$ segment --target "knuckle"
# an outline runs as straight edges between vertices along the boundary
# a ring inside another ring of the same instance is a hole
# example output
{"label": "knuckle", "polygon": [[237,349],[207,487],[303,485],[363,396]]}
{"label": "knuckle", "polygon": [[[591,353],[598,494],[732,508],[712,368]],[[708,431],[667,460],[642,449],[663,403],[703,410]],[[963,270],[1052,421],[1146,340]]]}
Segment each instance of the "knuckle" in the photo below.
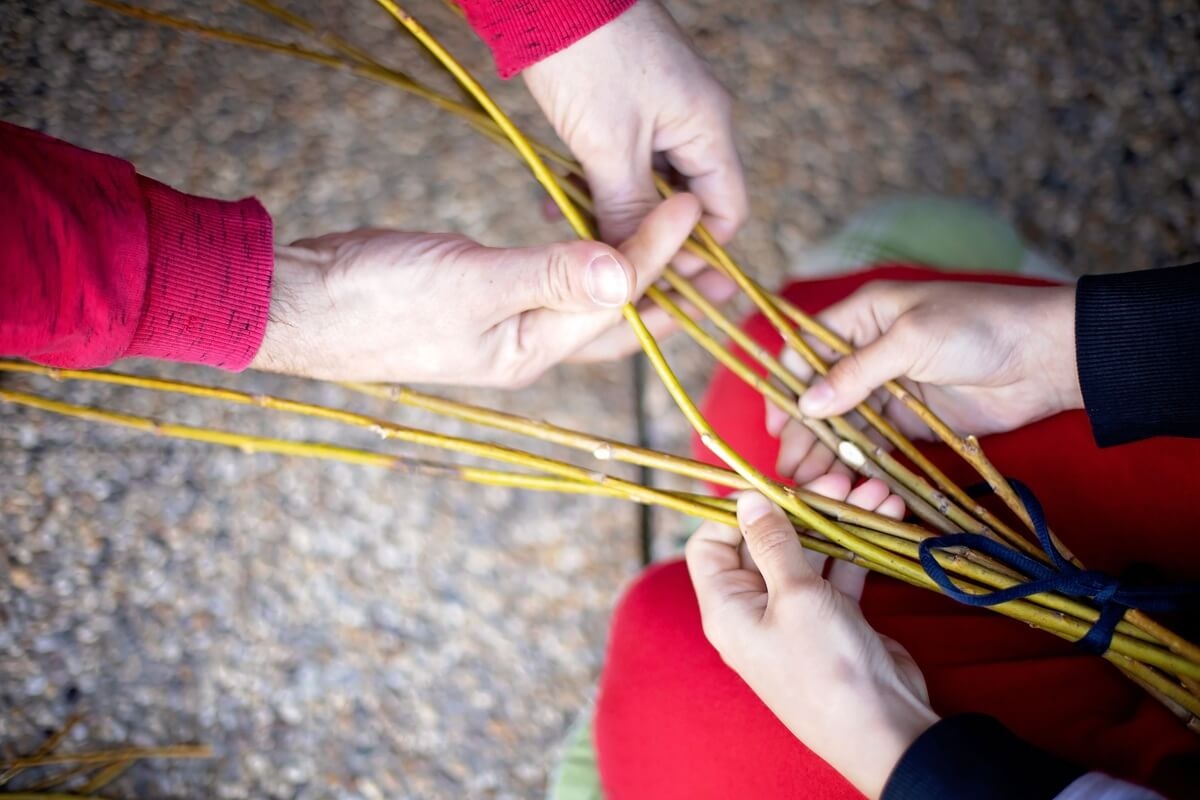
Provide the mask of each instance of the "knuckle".
{"label": "knuckle", "polygon": [[757,557],[761,557],[768,560],[784,558],[788,547],[796,535],[795,531],[788,526],[783,526],[768,520],[750,525],[747,529],[747,536],[754,544],[754,549]]}
{"label": "knuckle", "polygon": [[574,284],[572,250],[561,245],[550,248],[545,267],[540,273],[538,295],[546,306],[560,306],[572,300]]}
{"label": "knuckle", "polygon": [[865,373],[865,365],[860,351],[853,351],[838,361],[828,375],[828,380],[836,386],[845,386],[856,385],[863,380]]}
{"label": "knuckle", "polygon": [[805,625],[827,624],[839,615],[840,603],[837,591],[827,580],[818,581],[796,582],[783,586],[776,599],[775,607],[780,615],[790,620],[803,620]]}

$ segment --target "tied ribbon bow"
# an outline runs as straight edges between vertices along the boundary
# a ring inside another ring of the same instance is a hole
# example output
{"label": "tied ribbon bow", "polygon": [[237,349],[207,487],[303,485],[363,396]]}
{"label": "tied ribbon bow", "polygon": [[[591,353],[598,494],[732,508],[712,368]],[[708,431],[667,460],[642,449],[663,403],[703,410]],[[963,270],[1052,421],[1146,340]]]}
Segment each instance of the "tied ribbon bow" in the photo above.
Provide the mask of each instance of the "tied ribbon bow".
{"label": "tied ribbon bow", "polygon": [[[1099,655],[1108,650],[1117,624],[1129,607],[1151,612],[1172,612],[1192,604],[1200,593],[1200,585],[1140,586],[1129,584],[1099,571],[1081,569],[1064,557],[1053,543],[1041,504],[1028,487],[1016,480],[1008,479],[1028,513],[1039,543],[1051,562],[1052,566],[981,534],[958,533],[929,538],[919,543],[919,560],[927,575],[952,599],[969,606],[990,606],[1038,594],[1051,592],[1070,597],[1092,599],[1100,610],[1099,618],[1076,645],[1087,652]],[[934,556],[934,550],[965,546],[987,555],[1027,576],[1028,582],[983,594],[971,594],[957,587]],[[992,491],[985,485],[968,490],[973,496]]]}

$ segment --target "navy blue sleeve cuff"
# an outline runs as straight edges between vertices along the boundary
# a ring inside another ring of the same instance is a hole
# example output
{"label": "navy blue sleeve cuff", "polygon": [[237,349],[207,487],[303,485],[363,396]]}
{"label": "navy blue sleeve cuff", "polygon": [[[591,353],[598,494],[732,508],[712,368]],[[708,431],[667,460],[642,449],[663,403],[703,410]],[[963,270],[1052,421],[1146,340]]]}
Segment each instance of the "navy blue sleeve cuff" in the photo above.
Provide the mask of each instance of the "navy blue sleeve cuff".
{"label": "navy blue sleeve cuff", "polygon": [[1039,750],[1021,739],[991,717],[977,714],[963,714],[944,718],[921,735],[907,750],[893,771],[882,793],[882,800],[947,800],[965,798],[976,800],[1008,800],[1019,797],[1028,800],[1053,798],[1084,773],[1082,769]]}
{"label": "navy blue sleeve cuff", "polygon": [[1086,276],[1079,281],[1076,294],[1076,355],[1081,391],[1097,444],[1104,447],[1156,436],[1200,437],[1200,315],[1200,264],[1119,274]]}

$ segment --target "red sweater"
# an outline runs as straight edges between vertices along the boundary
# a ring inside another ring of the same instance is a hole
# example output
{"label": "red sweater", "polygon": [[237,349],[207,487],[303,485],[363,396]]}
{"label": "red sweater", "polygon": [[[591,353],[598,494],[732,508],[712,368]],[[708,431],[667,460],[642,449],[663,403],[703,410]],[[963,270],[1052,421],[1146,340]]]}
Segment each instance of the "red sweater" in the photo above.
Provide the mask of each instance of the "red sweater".
{"label": "red sweater", "polygon": [[[88,151],[0,121],[0,356],[15,356],[54,366],[80,368],[101,367],[121,358],[147,357],[204,364],[232,370],[245,369],[258,351],[267,325],[273,264],[272,221],[257,199],[226,202],[183,194],[139,174],[125,161]],[[473,27],[492,49],[500,75],[507,77],[578,40],[633,5],[632,0],[460,0]]]}

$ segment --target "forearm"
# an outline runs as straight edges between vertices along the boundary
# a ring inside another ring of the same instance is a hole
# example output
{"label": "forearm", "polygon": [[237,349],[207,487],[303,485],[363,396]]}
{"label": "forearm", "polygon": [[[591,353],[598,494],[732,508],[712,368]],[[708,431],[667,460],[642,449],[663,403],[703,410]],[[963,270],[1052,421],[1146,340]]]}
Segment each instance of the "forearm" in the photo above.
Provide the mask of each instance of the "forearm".
{"label": "forearm", "polygon": [[1080,387],[1096,440],[1103,447],[1155,436],[1200,437],[1200,307],[1200,264],[1180,267],[1111,275],[1087,276],[1080,280],[1076,295],[1076,352]]}
{"label": "forearm", "polygon": [[127,357],[148,357],[197,363],[231,369],[245,368],[259,348],[268,317],[273,259],[271,218],[257,201],[224,202],[185,195],[136,173],[129,163],[72,146],[39,133],[0,123],[0,245],[0,353],[62,367],[93,368]]}

